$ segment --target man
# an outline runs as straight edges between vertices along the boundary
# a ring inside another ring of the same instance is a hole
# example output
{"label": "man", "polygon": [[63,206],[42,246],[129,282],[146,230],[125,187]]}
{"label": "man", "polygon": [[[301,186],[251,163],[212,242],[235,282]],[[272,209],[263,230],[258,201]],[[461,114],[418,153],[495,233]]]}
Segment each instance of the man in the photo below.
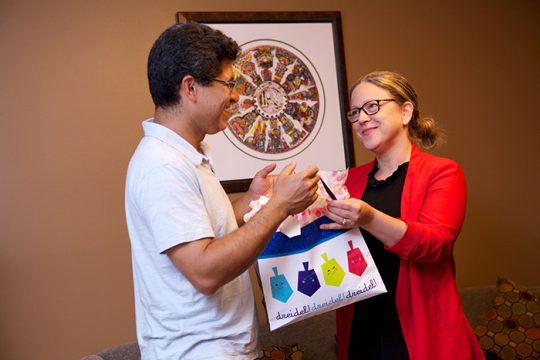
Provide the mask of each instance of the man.
{"label": "man", "polygon": [[[212,160],[209,147],[203,142],[205,135],[223,131],[227,126],[228,109],[240,98],[234,87],[232,64],[241,51],[238,45],[221,32],[204,25],[191,22],[173,26],[166,30],[155,43],[149,55],[148,72],[151,95],[156,106],[154,118],[142,122],[145,134],[131,160],[128,170],[126,186],[126,216],[132,248],[138,342],[144,359],[252,359],[258,356],[257,330],[258,326],[250,278],[247,271],[266,246],[279,225],[288,216],[301,212],[315,201],[318,177],[315,165],[295,175],[295,163],[288,164],[278,176],[269,175],[277,165],[269,165],[257,173],[248,191],[232,205],[212,169]],[[242,216],[250,210],[248,204],[263,195],[272,199],[245,225]]]}

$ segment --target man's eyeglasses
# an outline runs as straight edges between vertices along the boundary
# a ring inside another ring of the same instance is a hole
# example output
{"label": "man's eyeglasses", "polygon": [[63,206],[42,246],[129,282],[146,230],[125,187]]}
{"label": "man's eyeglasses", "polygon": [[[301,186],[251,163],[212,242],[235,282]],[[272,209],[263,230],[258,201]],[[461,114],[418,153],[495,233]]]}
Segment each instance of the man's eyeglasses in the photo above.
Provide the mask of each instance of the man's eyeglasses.
{"label": "man's eyeglasses", "polygon": [[236,83],[234,82],[230,82],[217,79],[210,79],[213,81],[221,83],[227,86],[228,87],[230,92],[232,92],[235,87]]}
{"label": "man's eyeglasses", "polygon": [[353,108],[346,114],[348,119],[352,124],[358,121],[362,110],[367,115],[373,115],[377,113],[380,109],[380,101],[396,101],[393,99],[381,99],[379,100],[372,100],[367,102],[360,108]]}

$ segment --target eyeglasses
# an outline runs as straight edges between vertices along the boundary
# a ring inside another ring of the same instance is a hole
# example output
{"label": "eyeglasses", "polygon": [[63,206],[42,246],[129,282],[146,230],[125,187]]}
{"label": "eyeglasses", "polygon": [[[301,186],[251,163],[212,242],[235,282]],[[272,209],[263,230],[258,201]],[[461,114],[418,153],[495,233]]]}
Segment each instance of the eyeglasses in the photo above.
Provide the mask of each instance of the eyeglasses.
{"label": "eyeglasses", "polygon": [[346,114],[348,119],[352,124],[358,121],[360,116],[362,109],[366,115],[373,115],[379,112],[380,108],[380,101],[396,101],[393,99],[381,99],[379,100],[372,100],[367,102],[360,108],[353,108]]}
{"label": "eyeglasses", "polygon": [[215,81],[223,84],[227,86],[228,87],[230,92],[232,92],[235,87],[236,83],[234,82],[230,82],[217,79],[212,79],[210,80]]}

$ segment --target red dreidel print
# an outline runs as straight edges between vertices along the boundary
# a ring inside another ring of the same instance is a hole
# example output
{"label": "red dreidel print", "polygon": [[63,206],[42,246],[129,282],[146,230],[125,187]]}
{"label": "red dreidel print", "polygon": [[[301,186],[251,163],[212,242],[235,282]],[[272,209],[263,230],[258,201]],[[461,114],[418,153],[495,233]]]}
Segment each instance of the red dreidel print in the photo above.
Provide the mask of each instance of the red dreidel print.
{"label": "red dreidel print", "polygon": [[359,248],[353,248],[352,241],[348,241],[351,250],[348,251],[347,254],[349,268],[349,272],[359,276],[363,276],[362,275],[367,267],[367,264],[365,259]]}

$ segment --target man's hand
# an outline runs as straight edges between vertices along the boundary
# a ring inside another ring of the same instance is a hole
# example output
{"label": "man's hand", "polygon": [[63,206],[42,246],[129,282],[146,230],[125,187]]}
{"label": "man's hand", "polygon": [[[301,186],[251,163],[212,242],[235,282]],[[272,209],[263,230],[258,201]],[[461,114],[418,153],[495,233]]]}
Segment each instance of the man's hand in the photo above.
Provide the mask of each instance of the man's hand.
{"label": "man's hand", "polygon": [[316,192],[318,188],[318,182],[320,178],[318,174],[318,168],[314,165],[309,166],[308,168],[298,174],[294,173],[296,166],[296,162],[293,162],[285,167],[282,172],[278,175],[273,187],[273,193],[271,198],[266,207],[271,204],[281,211],[285,211],[287,215],[293,215],[302,212],[314,202],[318,196]]}
{"label": "man's hand", "polygon": [[251,210],[249,206],[250,202],[258,199],[262,196],[269,198],[272,196],[273,188],[277,175],[270,175],[270,173],[276,169],[276,163],[272,163],[256,173],[252,182],[247,192],[232,204],[237,222],[238,226],[242,226],[244,222],[243,216]]}
{"label": "man's hand", "polygon": [[[206,295],[214,294],[219,288],[244,272],[251,266],[269,242],[280,223],[284,221],[288,215],[293,215],[303,211],[316,200],[319,179],[317,167],[313,165],[298,174],[293,173],[297,163],[292,162],[277,176],[268,176],[275,168],[275,164],[270,165],[258,172],[250,189],[252,194],[272,196],[269,201],[248,223],[229,234],[219,239],[205,238],[178,245],[166,251],[172,262],[193,285],[202,293]],[[241,207],[237,200],[233,205],[236,215]]]}
{"label": "man's hand", "polygon": [[312,165],[302,172],[295,174],[296,162],[293,162],[285,167],[279,175],[269,175],[276,167],[276,163],[272,163],[261,170],[256,174],[247,193],[232,204],[239,227],[244,224],[243,215],[250,211],[249,203],[263,196],[274,200],[268,202],[275,205],[269,207],[277,211],[285,211],[285,216],[292,215],[302,212],[317,199],[316,190],[319,188],[317,184],[320,178],[317,174],[318,168],[314,165]]}
{"label": "man's hand", "polygon": [[270,173],[276,169],[276,163],[272,163],[261,170],[257,172],[252,182],[246,195],[249,201],[257,200],[262,196],[269,198],[272,196],[274,183],[277,178],[277,175],[270,175]]}

